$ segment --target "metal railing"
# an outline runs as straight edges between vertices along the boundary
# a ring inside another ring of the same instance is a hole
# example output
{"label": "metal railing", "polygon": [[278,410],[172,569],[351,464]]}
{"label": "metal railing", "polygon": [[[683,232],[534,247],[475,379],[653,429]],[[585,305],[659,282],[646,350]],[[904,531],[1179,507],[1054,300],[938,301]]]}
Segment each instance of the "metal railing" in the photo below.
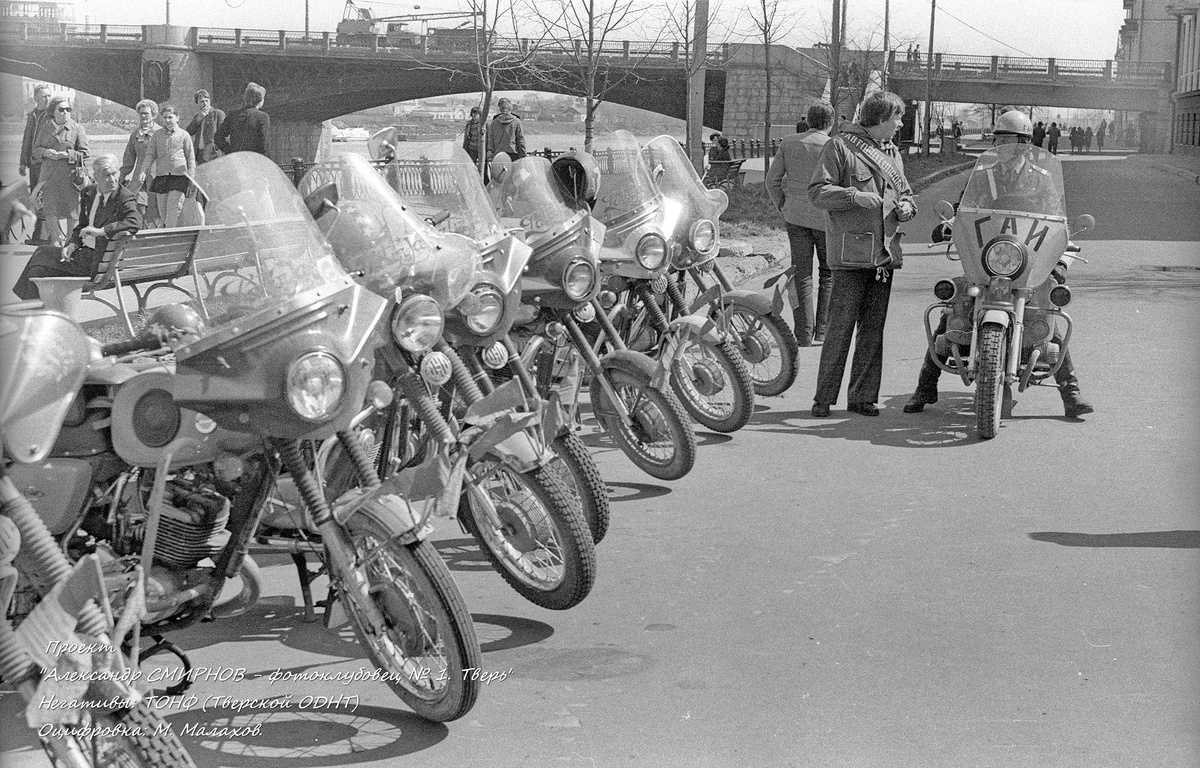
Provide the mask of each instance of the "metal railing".
{"label": "metal railing", "polygon": [[[1123,62],[1111,60],[1091,60],[968,55],[936,53],[932,64],[935,76],[941,78],[965,78],[1039,80],[1056,80],[1060,79],[1120,81],[1126,83],[1155,83],[1170,79],[1171,67],[1168,63],[1152,62]],[[928,73],[929,63],[927,59],[898,61],[894,51],[889,57],[889,70],[892,75],[918,75],[923,77]]]}

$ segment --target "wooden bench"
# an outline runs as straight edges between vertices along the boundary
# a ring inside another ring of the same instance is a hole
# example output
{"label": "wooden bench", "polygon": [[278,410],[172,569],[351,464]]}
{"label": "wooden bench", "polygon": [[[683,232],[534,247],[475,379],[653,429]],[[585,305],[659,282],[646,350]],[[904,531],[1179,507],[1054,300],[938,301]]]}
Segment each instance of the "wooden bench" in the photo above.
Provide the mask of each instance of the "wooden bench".
{"label": "wooden bench", "polygon": [[742,169],[745,159],[724,161],[720,160],[709,160],[709,167],[703,182],[710,188],[735,185],[743,187],[745,173]]}

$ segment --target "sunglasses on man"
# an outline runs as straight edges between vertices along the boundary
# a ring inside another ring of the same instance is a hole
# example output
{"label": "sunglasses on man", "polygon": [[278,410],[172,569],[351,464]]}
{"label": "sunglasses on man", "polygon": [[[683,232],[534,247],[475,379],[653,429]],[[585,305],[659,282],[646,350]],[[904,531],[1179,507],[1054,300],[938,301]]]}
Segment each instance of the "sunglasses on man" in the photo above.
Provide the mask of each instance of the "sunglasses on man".
{"label": "sunglasses on man", "polygon": [[55,112],[59,112],[68,113],[72,112],[72,108],[70,107],[58,107]]}

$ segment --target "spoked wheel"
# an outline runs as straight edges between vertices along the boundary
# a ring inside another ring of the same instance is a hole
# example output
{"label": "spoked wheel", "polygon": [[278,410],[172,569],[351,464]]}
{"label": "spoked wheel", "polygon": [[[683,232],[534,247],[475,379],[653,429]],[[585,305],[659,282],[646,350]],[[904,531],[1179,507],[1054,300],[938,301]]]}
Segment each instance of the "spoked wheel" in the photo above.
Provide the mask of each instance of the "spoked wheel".
{"label": "spoked wheel", "polygon": [[596,567],[594,543],[581,509],[557,471],[548,465],[532,472],[518,473],[489,457],[469,465],[459,512],[463,525],[477,540],[501,576],[520,594],[534,604],[553,610],[565,610],[579,604],[589,593],[594,583]]}
{"label": "spoked wheel", "polygon": [[980,347],[979,368],[976,383],[975,404],[978,434],[983,439],[991,439],[995,437],[1000,425],[1004,391],[1004,371],[1006,340],[1006,330],[996,323],[985,323],[980,330]]}
{"label": "spoked wheel", "polygon": [[63,726],[79,734],[92,733],[101,735],[41,738],[43,748],[55,765],[130,768],[195,768],[195,763],[168,725],[143,702],[132,708],[93,716],[85,715],[83,721],[75,726]]}
{"label": "spoked wheel", "polygon": [[[417,714],[429,720],[444,722],[462,717],[473,707],[478,695],[480,682],[464,670],[479,669],[482,660],[472,620],[449,570],[431,543],[424,541],[406,544],[399,540],[405,530],[394,511],[377,499],[368,503],[347,520],[346,529],[355,551],[357,567],[351,576],[358,583],[342,585],[340,596],[353,621],[354,629],[376,667],[385,673],[388,686]],[[372,627],[360,601],[369,599],[384,618],[384,627]]]}
{"label": "spoked wheel", "polygon": [[561,461],[551,465],[559,468],[565,482],[573,496],[578,499],[594,543],[598,544],[605,536],[609,526],[610,514],[610,503],[608,489],[593,458],[581,440],[575,434],[567,433],[554,439],[550,446]]}
{"label": "spoked wheel", "polygon": [[696,452],[695,436],[683,407],[672,392],[651,388],[649,376],[639,369],[622,361],[612,361],[604,373],[631,414],[631,424],[626,424],[620,419],[614,406],[608,399],[597,378],[592,379],[590,391],[592,407],[605,431],[612,435],[620,448],[637,466],[651,476],[666,480],[676,480],[686,475],[693,468]]}
{"label": "spoked wheel", "polygon": [[782,318],[774,314],[759,314],[743,307],[729,307],[725,310],[732,339],[745,361],[749,370],[755,393],[762,396],[777,396],[788,390],[794,383],[798,375],[798,344],[794,335]]}
{"label": "spoked wheel", "polygon": [[672,389],[689,414],[702,425],[716,432],[727,433],[737,431],[746,425],[753,414],[754,396],[753,385],[745,362],[728,340],[715,343],[703,338],[691,338],[686,340],[672,367],[671,378]]}

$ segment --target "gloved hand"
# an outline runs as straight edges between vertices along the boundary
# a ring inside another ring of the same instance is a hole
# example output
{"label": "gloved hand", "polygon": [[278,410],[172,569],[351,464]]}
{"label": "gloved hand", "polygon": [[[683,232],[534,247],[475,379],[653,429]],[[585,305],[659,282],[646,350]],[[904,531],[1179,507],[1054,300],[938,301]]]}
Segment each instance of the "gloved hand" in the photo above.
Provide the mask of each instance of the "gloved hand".
{"label": "gloved hand", "polygon": [[900,222],[907,222],[916,216],[916,206],[911,200],[905,199],[898,202],[897,209],[897,217]]}
{"label": "gloved hand", "polygon": [[1067,266],[1061,260],[1051,272],[1051,278],[1058,284],[1064,284],[1066,281]]}
{"label": "gloved hand", "polygon": [[941,222],[935,226],[932,232],[931,237],[932,242],[937,243],[946,242],[952,239],[952,225],[947,222]]}

